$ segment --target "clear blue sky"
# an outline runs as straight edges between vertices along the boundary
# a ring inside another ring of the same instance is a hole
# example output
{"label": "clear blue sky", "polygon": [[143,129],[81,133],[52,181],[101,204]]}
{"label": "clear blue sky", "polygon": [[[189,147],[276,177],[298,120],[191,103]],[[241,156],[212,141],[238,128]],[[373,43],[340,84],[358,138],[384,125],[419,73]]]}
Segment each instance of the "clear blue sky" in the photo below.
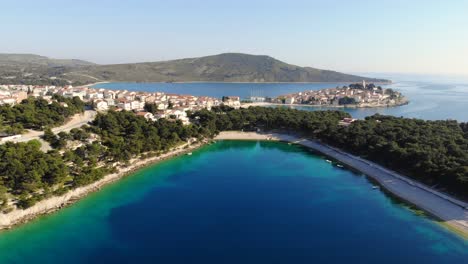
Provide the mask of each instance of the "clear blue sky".
{"label": "clear blue sky", "polygon": [[46,0],[14,1],[0,0],[0,52],[13,53],[33,53],[58,58],[78,58],[100,63],[117,63],[161,60],[209,55],[227,52],[238,52],[269,55],[293,64],[351,72],[392,72],[458,74],[468,75],[468,0],[437,1],[431,0],[377,0],[373,1],[355,0],[330,0],[324,1],[302,0],[238,0],[234,1],[212,0],[118,0]]}

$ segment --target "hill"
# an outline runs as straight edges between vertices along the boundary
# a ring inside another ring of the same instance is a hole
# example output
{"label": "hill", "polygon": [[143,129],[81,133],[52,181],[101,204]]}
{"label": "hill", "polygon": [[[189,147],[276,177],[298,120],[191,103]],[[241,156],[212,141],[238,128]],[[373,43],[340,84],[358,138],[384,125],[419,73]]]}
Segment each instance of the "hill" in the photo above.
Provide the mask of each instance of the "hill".
{"label": "hill", "polygon": [[31,54],[0,54],[0,65],[4,66],[13,65],[41,65],[51,67],[78,67],[83,66],[94,65],[94,63],[76,59],[56,59],[50,58],[43,56]]}
{"label": "hill", "polygon": [[50,82],[55,84],[66,83],[80,84],[104,81],[151,82],[356,82],[364,80],[371,82],[388,82],[388,80],[362,77],[328,70],[324,70],[308,67],[301,67],[285,63],[268,56],[233,53],[226,53],[217,55],[195,58],[191,58],[167,61],[106,65],[99,65],[80,60],[65,60],[53,59],[37,55],[27,54],[0,54],[0,83],[35,83]]}
{"label": "hill", "polygon": [[72,71],[80,67],[94,65],[94,63],[81,60],[71,59],[55,59],[32,54],[0,54],[0,84],[16,84],[20,83],[27,84],[44,84],[63,85],[74,81],[63,78],[63,74],[67,72]]}
{"label": "hill", "polygon": [[77,71],[66,74],[69,75],[78,74],[96,77],[101,80],[118,81],[149,82],[201,82],[205,81],[214,82],[354,82],[363,80],[377,82],[385,82],[389,80],[368,78],[326,70],[317,69],[309,67],[301,67],[285,63],[268,56],[233,53],[226,53],[218,55],[159,62],[153,62],[126,64],[104,65],[98,65],[81,68]]}

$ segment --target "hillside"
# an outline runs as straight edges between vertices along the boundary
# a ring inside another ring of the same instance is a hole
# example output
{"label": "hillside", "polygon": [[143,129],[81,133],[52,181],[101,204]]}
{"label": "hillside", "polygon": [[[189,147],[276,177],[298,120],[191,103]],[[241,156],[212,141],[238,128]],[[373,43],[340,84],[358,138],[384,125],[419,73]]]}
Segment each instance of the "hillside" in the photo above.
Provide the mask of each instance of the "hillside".
{"label": "hillside", "polygon": [[159,62],[152,62],[128,64],[104,65],[99,65],[81,68],[80,70],[66,74],[70,76],[73,74],[80,74],[95,77],[102,80],[121,81],[148,82],[181,82],[190,81],[231,82],[354,82],[363,80],[376,82],[386,80],[361,77],[327,70],[323,70],[307,67],[301,67],[285,63],[268,56],[262,56],[233,53],[227,53],[218,55],[202,57]]}
{"label": "hillside", "polygon": [[55,59],[32,54],[0,54],[0,84],[14,84],[18,83],[31,84],[45,84],[64,85],[74,81],[63,78],[63,74],[84,66],[94,65],[94,63],[81,60],[71,59]]}
{"label": "hillside", "polygon": [[69,83],[80,84],[101,81],[154,82],[283,82],[356,82],[364,80],[372,82],[385,82],[389,80],[369,78],[346,74],[328,70],[324,70],[308,67],[301,67],[285,63],[268,56],[233,53],[226,53],[218,55],[158,62],[152,62],[106,65],[99,65],[79,60],[59,60],[36,55],[24,54],[0,54],[0,84],[16,82],[31,83],[36,82]]}
{"label": "hillside", "polygon": [[56,59],[50,58],[43,56],[31,54],[0,54],[0,65],[4,66],[13,65],[39,65],[51,67],[78,67],[83,66],[94,65],[94,63],[76,59]]}

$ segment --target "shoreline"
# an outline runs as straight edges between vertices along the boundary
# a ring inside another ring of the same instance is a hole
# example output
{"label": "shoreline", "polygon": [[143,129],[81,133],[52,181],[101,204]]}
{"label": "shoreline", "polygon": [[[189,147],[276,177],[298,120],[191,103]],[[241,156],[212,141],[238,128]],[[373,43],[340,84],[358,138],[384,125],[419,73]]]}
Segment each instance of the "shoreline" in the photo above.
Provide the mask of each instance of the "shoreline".
{"label": "shoreline", "polygon": [[390,104],[382,105],[371,106],[367,105],[366,106],[350,105],[321,105],[299,104],[290,104],[270,103],[266,102],[248,103],[241,104],[241,107],[246,108],[253,106],[267,107],[270,106],[288,106],[301,107],[322,108],[341,108],[345,109],[346,108],[356,109],[363,108],[361,109],[372,108],[383,108],[396,107],[406,105],[410,103],[410,101],[406,99],[402,102],[401,102],[389,105]]}
{"label": "shoreline", "polygon": [[85,197],[89,194],[98,191],[107,185],[115,182],[124,177],[128,176],[145,167],[154,165],[165,160],[187,153],[206,145],[202,142],[192,144],[186,143],[174,148],[168,152],[161,155],[143,159],[135,158],[129,161],[131,165],[121,168],[117,172],[106,175],[101,179],[88,185],[71,190],[64,194],[59,196],[54,196],[40,201],[31,207],[24,209],[16,209],[8,213],[0,213],[0,232],[31,221],[41,216],[49,214],[71,205]]}
{"label": "shoreline", "polygon": [[415,181],[405,176],[385,168],[375,163],[368,161],[335,148],[318,142],[290,135],[278,133],[265,133],[230,131],[221,132],[215,139],[218,140],[261,140],[284,141],[298,144],[318,152],[339,161],[344,164],[366,175],[376,181],[387,191],[406,202],[415,206],[426,212],[440,221],[445,228],[455,233],[468,240],[468,204],[447,195]]}
{"label": "shoreline", "polygon": [[[353,82],[351,81],[326,82],[234,82],[212,81],[182,81],[166,82],[162,81],[156,82],[150,82],[128,81],[114,81],[111,80],[107,81],[103,81],[85,85],[82,87],[91,87],[98,84],[105,83],[121,83],[144,84],[152,84],[150,83],[159,84],[172,84],[170,83],[179,84],[201,83],[222,84],[277,84],[310,84],[325,83],[329,83],[348,84]],[[392,81],[390,82],[373,82],[374,84],[389,85],[395,83]]]}
{"label": "shoreline", "polygon": [[[383,167],[377,164],[324,144],[292,135],[277,133],[266,133],[231,131],[224,131],[213,139],[218,140],[283,141],[301,145],[338,161],[364,174],[377,182],[386,191],[407,203],[415,206],[437,219],[444,228],[468,240],[468,204],[447,195]],[[204,146],[204,141],[193,144],[185,143],[162,155],[143,159],[136,158],[129,161],[132,165],[120,169],[118,172],[106,175],[101,179],[88,185],[71,190],[60,196],[56,196],[40,201],[30,208],[24,209],[16,209],[6,214],[0,213],[0,230],[10,229],[14,227],[31,221],[41,216],[49,214],[71,205],[85,197],[89,194],[98,191],[102,188],[145,167],[154,165],[165,160],[187,153]]]}
{"label": "shoreline", "polygon": [[86,87],[91,88],[95,85],[101,84],[110,83],[109,81],[99,81],[101,82],[97,82],[84,85],[80,86],[77,87]]}

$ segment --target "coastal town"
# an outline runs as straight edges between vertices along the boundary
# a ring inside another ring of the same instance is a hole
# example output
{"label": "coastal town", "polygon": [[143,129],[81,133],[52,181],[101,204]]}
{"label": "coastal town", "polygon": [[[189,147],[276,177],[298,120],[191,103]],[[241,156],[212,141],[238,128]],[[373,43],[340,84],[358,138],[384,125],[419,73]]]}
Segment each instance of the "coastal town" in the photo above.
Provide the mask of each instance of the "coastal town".
{"label": "coastal town", "polygon": [[[273,104],[286,105],[300,105],[336,107],[383,107],[401,105],[407,103],[406,98],[400,93],[391,89],[384,89],[371,83],[361,82],[363,83],[354,83],[347,86],[316,90],[305,91],[286,95],[275,98],[255,97],[243,102],[239,96],[225,96],[218,98],[203,96],[184,95],[160,92],[147,92],[123,90],[114,90],[99,88],[94,88],[90,85],[73,87],[72,85],[63,86],[31,85],[14,84],[8,85],[0,85],[0,105],[8,105],[13,106],[30,97],[44,99],[50,104],[55,100],[54,94],[65,98],[78,98],[88,105],[87,115],[89,120],[83,119],[80,124],[92,120],[95,112],[105,112],[109,110],[120,111],[129,111],[148,120],[155,121],[159,119],[179,120],[185,125],[190,124],[188,113],[223,105],[235,108],[246,108],[253,105]],[[26,140],[28,136],[8,133],[1,137],[0,142],[14,140]],[[345,118],[339,123],[346,126],[356,120],[352,118]]]}
{"label": "coastal town", "polygon": [[[47,100],[50,104],[53,100],[54,94],[69,98],[77,97],[92,106],[95,111],[102,112],[111,109],[118,111],[132,111],[137,115],[142,116],[149,120],[155,121],[161,118],[175,119],[180,120],[185,124],[189,124],[189,119],[187,115],[187,111],[197,111],[202,109],[206,109],[210,110],[212,106],[218,106],[222,104],[236,108],[240,108],[240,98],[235,96],[226,96],[221,99],[211,97],[173,94],[158,92],[139,92],[124,90],[95,89],[88,86],[74,87],[70,85],[62,87],[54,86],[12,85],[0,85],[0,105],[8,104],[12,106],[20,103],[29,97],[41,98]],[[154,105],[155,111],[150,112],[146,110],[148,105]]]}
{"label": "coastal town", "polygon": [[407,99],[399,92],[389,89],[385,89],[372,83],[367,83],[363,80],[362,83],[357,83],[346,86],[326,89],[305,91],[279,96],[273,99],[257,98],[253,98],[252,102],[261,102],[277,104],[296,105],[301,105],[335,107],[385,107],[403,105],[408,103]]}

